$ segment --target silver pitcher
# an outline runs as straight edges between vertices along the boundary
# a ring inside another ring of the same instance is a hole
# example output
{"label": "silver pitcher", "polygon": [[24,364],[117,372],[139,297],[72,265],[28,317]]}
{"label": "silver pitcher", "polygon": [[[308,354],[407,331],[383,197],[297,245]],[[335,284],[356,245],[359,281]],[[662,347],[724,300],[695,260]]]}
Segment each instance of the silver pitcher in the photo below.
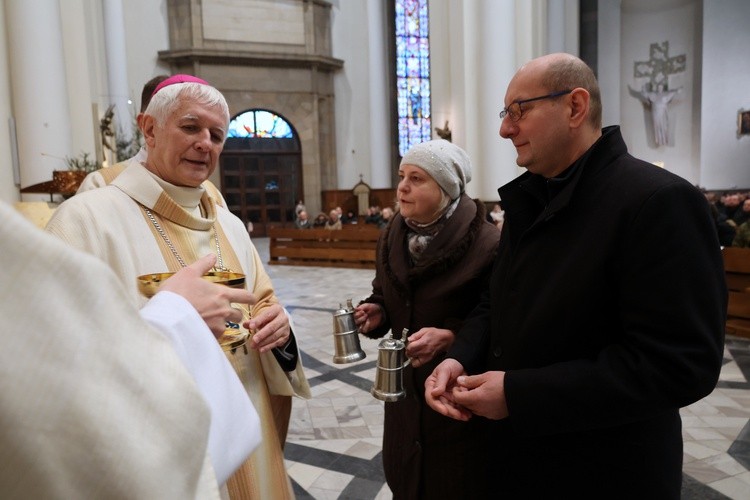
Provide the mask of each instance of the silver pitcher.
{"label": "silver pitcher", "polygon": [[403,386],[403,369],[410,364],[410,359],[406,357],[406,348],[408,331],[405,327],[402,332],[402,339],[397,339],[393,338],[393,334],[388,338],[381,341],[378,347],[378,361],[376,369],[376,373],[375,382],[370,392],[376,398],[383,401],[390,402],[397,401],[406,397],[406,392]]}
{"label": "silver pitcher", "polygon": [[358,361],[366,357],[366,353],[361,349],[358,334],[358,329],[354,321],[354,310],[351,299],[348,299],[346,308],[340,308],[333,314],[334,341],[335,353],[332,361],[337,364],[348,363]]}

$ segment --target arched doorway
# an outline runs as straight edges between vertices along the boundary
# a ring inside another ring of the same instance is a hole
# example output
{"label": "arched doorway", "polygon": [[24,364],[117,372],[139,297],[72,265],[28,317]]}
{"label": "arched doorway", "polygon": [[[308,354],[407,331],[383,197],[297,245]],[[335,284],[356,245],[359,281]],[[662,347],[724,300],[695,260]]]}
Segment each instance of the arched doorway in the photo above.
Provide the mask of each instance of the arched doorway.
{"label": "arched doorway", "polygon": [[250,109],[235,116],[230,122],[227,138],[220,160],[221,189],[227,203],[227,208],[245,222],[253,222],[253,236],[266,236],[267,228],[273,226],[279,227],[292,226],[294,219],[294,208],[297,200],[302,199],[302,170],[300,142],[296,132],[288,121],[271,111],[262,109]]}

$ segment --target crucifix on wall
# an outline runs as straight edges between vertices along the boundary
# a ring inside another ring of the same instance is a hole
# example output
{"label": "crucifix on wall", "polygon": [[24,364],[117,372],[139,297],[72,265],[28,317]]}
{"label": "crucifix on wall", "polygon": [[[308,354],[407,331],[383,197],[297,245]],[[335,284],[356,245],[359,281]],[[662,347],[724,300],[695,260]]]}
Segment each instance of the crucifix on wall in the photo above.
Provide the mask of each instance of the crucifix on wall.
{"label": "crucifix on wall", "polygon": [[648,82],[644,83],[639,91],[629,87],[631,95],[639,99],[650,109],[654,131],[654,139],[657,146],[666,145],[670,137],[668,114],[668,105],[681,88],[671,89],[669,85],[669,76],[685,72],[686,68],[686,55],[669,56],[669,42],[665,41],[661,43],[654,43],[650,45],[650,59],[646,61],[635,61],[634,66],[634,78],[648,78]]}

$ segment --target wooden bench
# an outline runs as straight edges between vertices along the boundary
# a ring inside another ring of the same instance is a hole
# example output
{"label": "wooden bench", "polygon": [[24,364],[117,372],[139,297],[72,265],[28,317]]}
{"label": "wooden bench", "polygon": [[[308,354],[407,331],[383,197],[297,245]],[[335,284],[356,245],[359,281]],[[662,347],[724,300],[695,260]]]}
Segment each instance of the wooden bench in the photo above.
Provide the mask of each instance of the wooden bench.
{"label": "wooden bench", "polygon": [[729,291],[726,330],[727,334],[750,338],[750,248],[725,247],[722,251],[727,285]]}
{"label": "wooden bench", "polygon": [[349,227],[341,230],[269,228],[268,232],[269,242],[269,265],[290,265],[336,267],[359,268],[374,269],[376,261],[376,249],[380,230],[372,226],[364,226],[353,228]]}

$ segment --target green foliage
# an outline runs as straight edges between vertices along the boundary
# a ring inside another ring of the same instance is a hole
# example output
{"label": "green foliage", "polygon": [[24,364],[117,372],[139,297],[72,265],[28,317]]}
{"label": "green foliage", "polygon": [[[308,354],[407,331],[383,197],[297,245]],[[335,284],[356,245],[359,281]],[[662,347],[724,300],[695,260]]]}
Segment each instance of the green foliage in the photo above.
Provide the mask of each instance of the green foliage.
{"label": "green foliage", "polygon": [[101,168],[101,165],[94,159],[89,158],[90,154],[86,152],[82,152],[78,157],[70,157],[66,156],[65,160],[68,170],[87,172],[92,172]]}

